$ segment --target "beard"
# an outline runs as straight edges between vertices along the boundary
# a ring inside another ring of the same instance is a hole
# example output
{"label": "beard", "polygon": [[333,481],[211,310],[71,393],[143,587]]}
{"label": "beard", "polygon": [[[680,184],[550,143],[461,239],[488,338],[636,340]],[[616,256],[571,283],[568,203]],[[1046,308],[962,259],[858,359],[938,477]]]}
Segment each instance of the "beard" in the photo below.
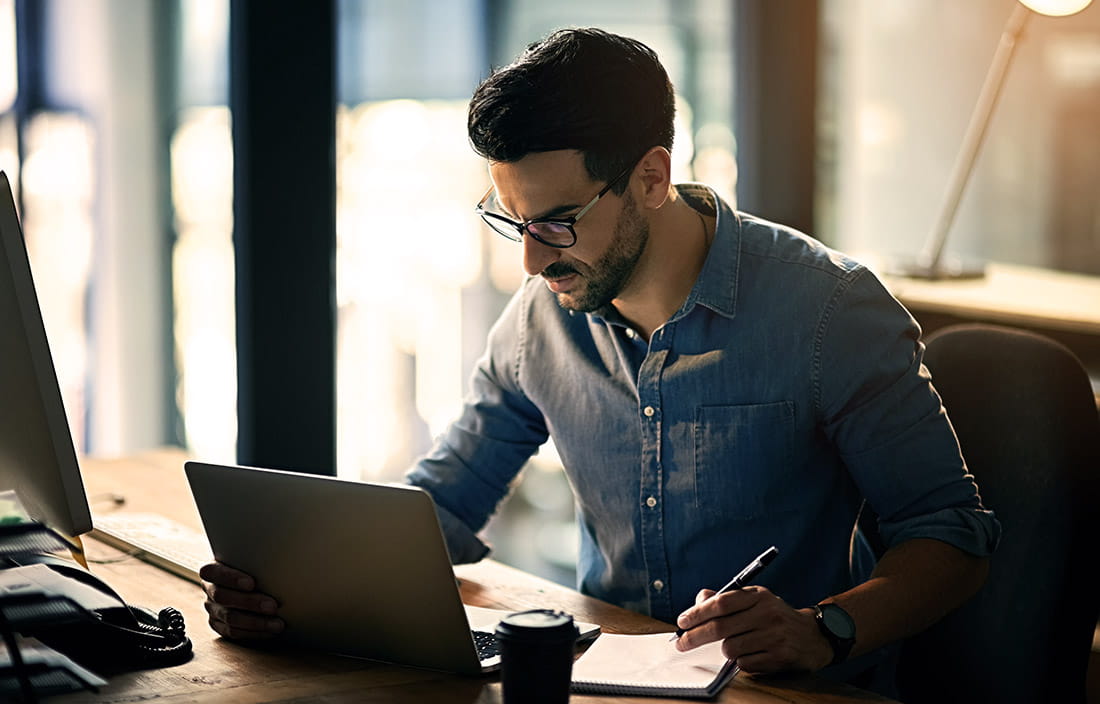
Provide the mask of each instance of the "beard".
{"label": "beard", "polygon": [[606,251],[591,267],[580,263],[554,262],[541,273],[551,279],[577,274],[580,283],[576,290],[557,294],[558,303],[562,308],[587,313],[602,309],[621,293],[629,281],[648,242],[649,230],[648,224],[637,211],[632,195],[627,190],[623,200],[623,209],[616,223],[612,240]]}

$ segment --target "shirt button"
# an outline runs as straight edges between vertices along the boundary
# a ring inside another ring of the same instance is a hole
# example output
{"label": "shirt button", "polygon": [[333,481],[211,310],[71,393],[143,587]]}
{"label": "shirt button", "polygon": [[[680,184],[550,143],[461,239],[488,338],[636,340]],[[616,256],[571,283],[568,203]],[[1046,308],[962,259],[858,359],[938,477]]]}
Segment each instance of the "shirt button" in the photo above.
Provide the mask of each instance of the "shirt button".
{"label": "shirt button", "polygon": [[632,329],[627,327],[626,332],[626,336],[631,339],[634,339],[636,336],[636,332]]}
{"label": "shirt button", "polygon": [[644,415],[647,417],[652,417],[655,413],[655,409],[651,406],[646,406],[643,410]]}
{"label": "shirt button", "polygon": [[652,586],[654,590],[658,591],[662,591],[665,585],[663,581],[659,579],[652,581]]}
{"label": "shirt button", "polygon": [[650,508],[655,507],[658,503],[656,497],[651,496],[646,499],[646,505]]}

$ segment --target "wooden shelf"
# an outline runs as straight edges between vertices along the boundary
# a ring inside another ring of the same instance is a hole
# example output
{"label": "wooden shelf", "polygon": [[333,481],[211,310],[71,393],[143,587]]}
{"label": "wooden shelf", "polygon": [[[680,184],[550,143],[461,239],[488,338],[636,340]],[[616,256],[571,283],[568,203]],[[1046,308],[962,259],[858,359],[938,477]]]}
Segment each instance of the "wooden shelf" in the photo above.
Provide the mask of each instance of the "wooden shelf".
{"label": "wooden shelf", "polygon": [[[985,278],[931,281],[886,275],[881,276],[885,285],[916,317],[925,333],[956,323],[980,322],[1018,327],[1043,334],[1064,344],[1078,356],[1090,376],[1097,402],[1100,407],[1100,277],[1068,273],[1038,268],[990,262],[987,266]],[[875,269],[874,257],[862,259]]]}
{"label": "wooden shelf", "polygon": [[893,294],[912,310],[951,315],[961,318],[1003,323],[1022,327],[1059,330],[1100,337],[1100,278],[1021,266],[990,263],[985,277],[978,279],[931,281],[885,276],[884,281]]}

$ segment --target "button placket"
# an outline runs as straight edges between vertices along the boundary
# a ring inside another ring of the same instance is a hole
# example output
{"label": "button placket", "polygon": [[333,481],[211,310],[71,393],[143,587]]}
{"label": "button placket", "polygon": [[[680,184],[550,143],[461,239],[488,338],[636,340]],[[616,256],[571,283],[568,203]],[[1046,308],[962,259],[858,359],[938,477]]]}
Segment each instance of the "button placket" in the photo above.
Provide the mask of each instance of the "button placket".
{"label": "button placket", "polygon": [[640,477],[641,529],[640,540],[648,583],[650,612],[659,617],[668,618],[671,610],[671,595],[669,587],[669,574],[663,511],[661,509],[661,499],[663,495],[662,436],[661,378],[669,352],[667,343],[670,336],[665,334],[663,342],[650,341],[647,353],[638,373],[638,394],[642,442]]}

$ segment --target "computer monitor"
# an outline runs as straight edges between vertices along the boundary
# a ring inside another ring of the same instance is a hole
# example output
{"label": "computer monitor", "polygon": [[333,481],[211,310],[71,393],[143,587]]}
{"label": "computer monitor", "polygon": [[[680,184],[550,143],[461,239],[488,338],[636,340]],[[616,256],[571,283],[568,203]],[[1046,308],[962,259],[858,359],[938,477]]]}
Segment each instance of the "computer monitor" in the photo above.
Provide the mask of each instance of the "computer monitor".
{"label": "computer monitor", "polygon": [[44,522],[56,530],[73,537],[86,533],[92,528],[91,515],[41,315],[26,249],[9,182],[5,173],[0,170],[0,491],[14,489],[31,517]]}

